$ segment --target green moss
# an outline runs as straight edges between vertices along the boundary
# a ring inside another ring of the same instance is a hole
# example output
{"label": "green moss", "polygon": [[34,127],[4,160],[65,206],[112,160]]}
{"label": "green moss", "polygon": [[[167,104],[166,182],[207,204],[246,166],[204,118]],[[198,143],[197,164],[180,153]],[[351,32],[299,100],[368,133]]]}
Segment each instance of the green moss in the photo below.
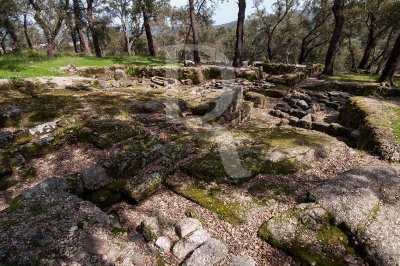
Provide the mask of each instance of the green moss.
{"label": "green moss", "polygon": [[152,242],[156,240],[158,236],[149,228],[145,227],[142,226],[141,231],[145,240],[148,242]]}
{"label": "green moss", "polygon": [[224,200],[221,196],[213,195],[207,189],[203,189],[196,185],[192,184],[185,187],[173,187],[172,189],[179,194],[191,200],[215,213],[222,219],[228,222],[236,225],[245,223],[247,220],[247,216],[251,209],[255,207],[261,206],[262,203],[254,200],[245,200],[245,201],[237,199],[231,200]]}
{"label": "green moss", "polygon": [[279,201],[287,201],[288,197],[292,196],[296,191],[293,190],[288,188],[283,184],[278,185],[272,184],[257,184],[249,188],[249,192],[254,196],[258,198],[272,198]]}
{"label": "green moss", "polygon": [[[293,208],[272,218],[272,220],[265,223],[261,226],[258,232],[258,236],[266,241],[276,248],[282,249],[299,260],[302,264],[309,265],[348,265],[344,257],[343,253],[354,255],[354,249],[350,245],[347,235],[337,227],[330,224],[329,213],[321,224],[315,225],[303,224],[304,222],[298,219],[303,216],[302,210]],[[294,238],[285,239],[276,239],[269,228],[271,221],[274,225],[274,227],[279,226],[282,222],[282,226],[286,223],[293,224],[295,232]]]}
{"label": "green moss", "polygon": [[21,145],[31,142],[33,139],[32,135],[29,132],[25,132],[25,133],[18,136],[16,140],[16,144],[18,145]]}
{"label": "green moss", "polygon": [[8,209],[12,211],[15,211],[24,207],[26,206],[24,204],[21,197],[20,196],[16,196],[18,197],[15,197],[10,201]]}
{"label": "green moss", "polygon": [[346,251],[350,254],[354,254],[354,248],[350,247],[348,238],[346,234],[336,226],[330,225],[325,225],[318,233],[317,239],[321,241],[338,247],[345,247]]}

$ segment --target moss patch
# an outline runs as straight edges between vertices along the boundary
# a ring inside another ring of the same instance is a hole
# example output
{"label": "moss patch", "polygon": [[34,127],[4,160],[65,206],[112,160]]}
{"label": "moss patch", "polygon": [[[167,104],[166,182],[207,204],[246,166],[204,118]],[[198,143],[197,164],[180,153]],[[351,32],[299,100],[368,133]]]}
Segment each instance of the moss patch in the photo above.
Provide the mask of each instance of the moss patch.
{"label": "moss patch", "polygon": [[233,199],[225,198],[221,195],[216,195],[212,190],[199,187],[201,186],[194,184],[180,187],[172,187],[173,190],[179,194],[191,200],[215,213],[222,219],[230,223],[235,224],[242,224],[246,222],[251,209],[262,206],[264,204],[260,201],[258,201],[251,199]]}

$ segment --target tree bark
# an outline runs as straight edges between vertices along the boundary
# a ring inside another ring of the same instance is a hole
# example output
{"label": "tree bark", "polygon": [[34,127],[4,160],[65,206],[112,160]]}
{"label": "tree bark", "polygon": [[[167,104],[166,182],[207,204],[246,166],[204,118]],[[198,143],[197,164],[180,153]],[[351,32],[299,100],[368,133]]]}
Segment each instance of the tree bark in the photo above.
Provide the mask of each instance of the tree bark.
{"label": "tree bark", "polygon": [[33,46],[28,32],[28,25],[27,18],[27,14],[25,14],[23,15],[24,19],[24,22],[23,20],[24,26],[24,32],[26,39],[29,49],[33,50]]}
{"label": "tree bark", "polygon": [[235,58],[234,56],[233,66],[236,67],[241,67],[242,65],[243,58],[242,51],[243,53],[244,32],[245,10],[246,12],[246,0],[239,0],[238,4],[239,8],[237,24],[236,35]]}
{"label": "tree bark", "polygon": [[5,17],[4,21],[5,27],[7,31],[10,35],[13,42],[13,50],[19,52],[21,49],[21,43],[17,34],[15,28],[13,24],[8,17]]}
{"label": "tree bark", "polygon": [[334,4],[332,9],[334,14],[335,20],[335,25],[333,33],[328,49],[325,62],[325,68],[323,72],[323,74],[328,75],[333,75],[334,65],[335,59],[339,46],[341,36],[344,24],[344,20],[345,20],[343,11],[344,7],[344,0],[334,0]]}
{"label": "tree bark", "polygon": [[149,55],[154,57],[156,54],[153,39],[150,23],[150,20],[147,12],[147,8],[145,5],[145,3],[142,3],[143,22],[146,34],[147,41],[148,45]]}
{"label": "tree bark", "polygon": [[91,52],[88,39],[86,37],[84,33],[84,29],[83,24],[81,9],[79,4],[79,0],[73,0],[73,7],[74,11],[75,23],[76,31],[78,32],[81,48],[85,54],[90,54]]}
{"label": "tree bark", "polygon": [[197,25],[195,9],[194,4],[194,0],[189,0],[189,6],[191,23],[193,35],[193,49],[194,61],[196,65],[200,64],[201,61],[199,47],[199,38]]}
{"label": "tree bark", "polygon": [[87,0],[87,12],[89,27],[91,32],[93,43],[94,48],[96,57],[101,58],[102,56],[101,50],[98,33],[96,26],[94,25],[93,6],[93,0]]}
{"label": "tree bark", "polygon": [[361,69],[366,70],[366,66],[367,64],[372,50],[375,45],[376,40],[375,35],[375,23],[376,19],[374,15],[372,13],[371,17],[371,21],[369,26],[369,30],[368,37],[365,49],[364,50],[363,56],[359,64],[358,68]]}
{"label": "tree bark", "polygon": [[391,85],[395,85],[393,80],[396,69],[399,64],[400,58],[400,35],[399,35],[395,43],[385,67],[379,80],[379,82],[390,82]]}

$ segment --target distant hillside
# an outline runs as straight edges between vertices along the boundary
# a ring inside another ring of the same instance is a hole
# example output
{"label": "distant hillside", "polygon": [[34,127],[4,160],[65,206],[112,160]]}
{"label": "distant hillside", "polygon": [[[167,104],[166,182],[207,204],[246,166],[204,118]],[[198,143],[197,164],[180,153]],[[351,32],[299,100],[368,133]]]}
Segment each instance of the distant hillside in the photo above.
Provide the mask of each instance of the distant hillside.
{"label": "distant hillside", "polygon": [[227,23],[218,25],[214,25],[214,28],[230,28],[235,26],[236,25],[236,21],[234,21]]}

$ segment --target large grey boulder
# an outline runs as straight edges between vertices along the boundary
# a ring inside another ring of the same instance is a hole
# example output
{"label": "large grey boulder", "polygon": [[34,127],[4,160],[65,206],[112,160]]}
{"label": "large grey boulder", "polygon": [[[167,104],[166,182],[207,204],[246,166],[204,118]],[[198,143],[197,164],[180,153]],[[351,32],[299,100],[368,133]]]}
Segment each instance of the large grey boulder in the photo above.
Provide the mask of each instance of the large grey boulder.
{"label": "large grey boulder", "polygon": [[323,205],[335,218],[336,224],[343,224],[348,228],[355,237],[360,246],[364,247],[367,258],[372,261],[377,265],[400,265],[400,199],[399,195],[400,187],[400,173],[398,168],[383,165],[379,166],[360,167],[344,173],[314,190],[312,194],[319,204]]}
{"label": "large grey boulder", "polygon": [[228,248],[224,243],[219,240],[211,238],[201,246],[197,249],[184,261],[183,266],[210,266],[215,265],[223,260],[227,256],[228,252]]}
{"label": "large grey boulder", "polygon": [[304,203],[277,215],[265,223],[260,229],[258,233],[260,237],[268,242],[273,246],[284,250],[305,264],[310,265],[342,265],[355,264],[359,263],[359,258],[355,256],[347,236],[337,227],[330,223],[330,214],[320,205],[313,203]]}

